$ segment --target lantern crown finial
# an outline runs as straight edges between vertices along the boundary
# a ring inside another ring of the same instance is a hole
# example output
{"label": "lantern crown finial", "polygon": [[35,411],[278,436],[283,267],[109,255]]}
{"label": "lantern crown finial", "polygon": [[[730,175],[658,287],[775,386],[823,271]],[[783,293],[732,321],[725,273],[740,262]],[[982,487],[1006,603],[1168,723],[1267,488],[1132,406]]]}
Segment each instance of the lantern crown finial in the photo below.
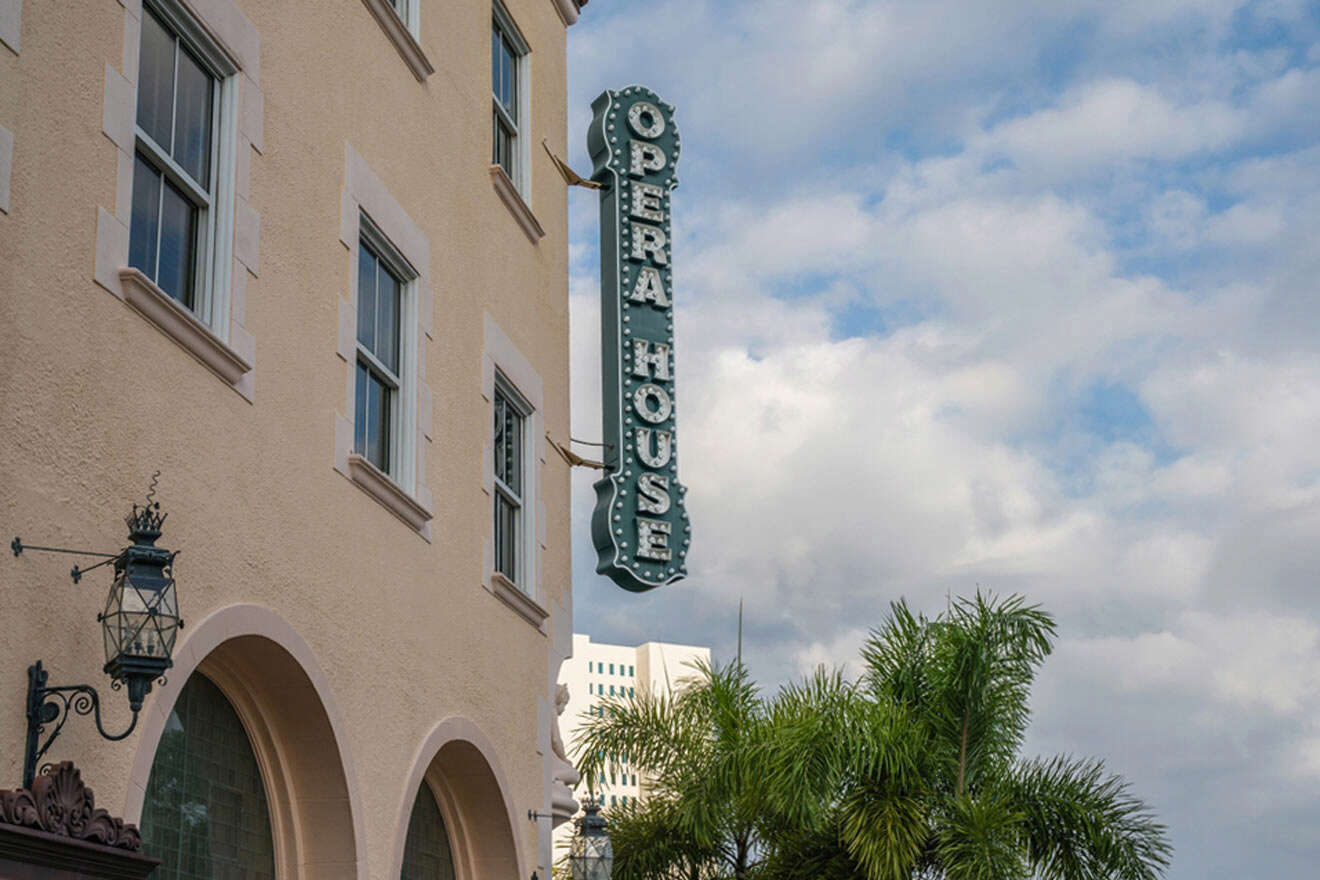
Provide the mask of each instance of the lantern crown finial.
{"label": "lantern crown finial", "polygon": [[160,512],[160,503],[154,500],[158,481],[161,471],[157,469],[153,474],[144,505],[140,508],[134,503],[132,513],[124,520],[129,529],[130,537],[135,543],[152,544],[160,536],[163,523],[167,514]]}
{"label": "lantern crown finial", "polygon": [[153,502],[140,507],[134,503],[132,513],[124,519],[129,529],[129,536],[136,543],[152,544],[162,533],[162,526],[167,514],[160,511],[160,502]]}

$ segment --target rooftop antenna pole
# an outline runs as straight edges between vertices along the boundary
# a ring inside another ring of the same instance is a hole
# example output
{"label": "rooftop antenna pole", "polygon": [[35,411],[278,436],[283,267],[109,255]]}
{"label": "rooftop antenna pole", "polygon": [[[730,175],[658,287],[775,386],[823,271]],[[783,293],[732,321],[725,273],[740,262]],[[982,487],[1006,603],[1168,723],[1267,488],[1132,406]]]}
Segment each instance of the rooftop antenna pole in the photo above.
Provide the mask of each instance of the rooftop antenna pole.
{"label": "rooftop antenna pole", "polygon": [[742,665],[742,640],[743,618],[743,600],[740,596],[738,620],[737,643],[737,661],[740,669]]}

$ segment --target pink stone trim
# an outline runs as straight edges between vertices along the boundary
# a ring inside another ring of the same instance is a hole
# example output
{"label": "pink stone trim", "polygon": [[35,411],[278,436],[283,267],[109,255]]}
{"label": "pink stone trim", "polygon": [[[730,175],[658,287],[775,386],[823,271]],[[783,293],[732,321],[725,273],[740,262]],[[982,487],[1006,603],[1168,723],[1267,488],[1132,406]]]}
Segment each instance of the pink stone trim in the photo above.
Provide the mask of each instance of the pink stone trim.
{"label": "pink stone trim", "polygon": [[351,480],[360,487],[400,519],[413,528],[420,531],[432,517],[432,511],[413,498],[386,475],[359,454],[351,453],[348,457],[348,464]]}
{"label": "pink stone trim", "polygon": [[252,368],[252,363],[217,337],[185,307],[168,295],[136,268],[122,268],[118,273],[126,301],[173,340],[230,385],[236,385]]}
{"label": "pink stone trim", "polygon": [[[291,656],[307,677],[325,713],[339,753],[353,829],[353,844],[357,859],[354,874],[359,880],[368,880],[366,836],[354,764],[349,749],[346,725],[326,677],[310,647],[291,626],[272,610],[255,604],[235,604],[218,609],[190,628],[175,652],[173,668],[168,672],[166,685],[157,687],[143,715],[123,813],[126,822],[140,822],[152,763],[170,713],[189,676],[223,643],[242,636],[257,636],[275,643]],[[250,685],[259,689],[263,682],[253,681]]]}
{"label": "pink stone trim", "polygon": [[491,591],[525,620],[544,634],[546,632],[545,623],[550,613],[524,592],[501,572],[495,571],[490,574]]}
{"label": "pink stone trim", "polygon": [[376,19],[388,38],[419,82],[424,82],[435,70],[417,39],[386,0],[363,0],[364,4]]}
{"label": "pink stone trim", "polygon": [[491,165],[489,173],[495,190],[528,238],[534,245],[546,234],[532,211],[504,169],[498,165]]}
{"label": "pink stone trim", "polygon": [[[404,852],[411,809],[418,790],[436,757],[444,746],[456,742],[467,743],[479,752],[497,788],[507,815],[508,829],[473,828],[469,831],[485,836],[506,829],[513,844],[518,878],[529,876],[516,831],[520,826],[517,820],[511,790],[493,744],[476,723],[463,716],[449,716],[438,723],[424,739],[414,756],[412,767],[403,788],[396,827],[393,859],[389,877],[401,877]],[[460,880],[467,880],[464,873],[460,871]]]}

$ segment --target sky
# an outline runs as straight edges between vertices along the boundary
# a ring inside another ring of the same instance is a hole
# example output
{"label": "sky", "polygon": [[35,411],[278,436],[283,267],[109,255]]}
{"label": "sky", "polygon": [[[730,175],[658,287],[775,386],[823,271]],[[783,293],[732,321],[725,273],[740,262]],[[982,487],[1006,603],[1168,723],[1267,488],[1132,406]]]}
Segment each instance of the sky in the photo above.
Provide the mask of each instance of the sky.
{"label": "sky", "polygon": [[[734,653],[739,601],[744,602],[744,659],[768,691],[820,664],[856,667],[859,646],[898,597],[931,614],[974,590],[1023,594],[1057,616],[1060,638],[1036,685],[1027,753],[1101,756],[1170,826],[1176,880],[1311,877],[1320,863],[1320,251],[1320,3],[1297,0],[994,0],[754,0],[592,0],[569,33],[570,163],[585,174],[590,101],[603,89],[643,83],[674,104],[684,143],[673,206],[679,466],[693,525],[688,579],[640,596],[595,575],[589,528],[593,472],[574,472],[574,628],[598,641],[709,644],[719,659]],[[574,437],[600,439],[598,214],[595,193],[574,189],[570,203]]]}

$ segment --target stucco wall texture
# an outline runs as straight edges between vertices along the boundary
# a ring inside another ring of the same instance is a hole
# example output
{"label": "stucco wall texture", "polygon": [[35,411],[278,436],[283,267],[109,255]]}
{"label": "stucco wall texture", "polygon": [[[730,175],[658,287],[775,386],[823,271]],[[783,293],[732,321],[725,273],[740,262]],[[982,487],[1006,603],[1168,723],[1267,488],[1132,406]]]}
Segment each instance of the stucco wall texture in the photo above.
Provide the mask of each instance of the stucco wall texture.
{"label": "stucco wall texture", "polygon": [[[190,624],[239,603],[265,608],[305,642],[337,706],[364,845],[350,864],[316,866],[317,838],[333,825],[281,829],[277,846],[300,853],[297,877],[388,877],[395,871],[401,810],[420,747],[445,718],[462,718],[479,730],[506,780],[512,815],[543,808],[545,767],[538,745],[553,676],[555,619],[541,632],[483,587],[483,546],[493,519],[482,479],[492,420],[482,389],[483,325],[488,313],[534,367],[544,383],[544,426],[552,437],[566,443],[569,426],[566,194],[539,141],[563,153],[565,138],[565,25],[552,0],[504,0],[530,47],[530,207],[547,234],[533,244],[493,189],[491,179],[490,3],[486,0],[421,0],[419,40],[436,73],[419,83],[362,0],[234,0],[260,36],[260,84],[264,99],[261,151],[252,153],[249,203],[260,215],[260,276],[247,275],[244,324],[256,339],[252,401],[244,398],[133,309],[93,281],[98,206],[115,212],[117,148],[101,130],[107,66],[121,70],[128,10],[117,0],[30,0],[21,6],[21,54],[0,45],[0,122],[14,137],[9,211],[0,216],[0,501],[3,534],[34,543],[112,550],[126,542],[122,518],[160,468],[159,498],[169,515],[161,545],[182,550],[176,569],[182,614]],[[359,153],[430,240],[434,328],[423,371],[432,393],[433,437],[418,460],[435,501],[430,543],[334,468],[336,413],[343,411],[347,365],[337,355],[338,305],[351,289],[349,253],[339,239],[346,142]],[[5,554],[0,568],[0,787],[16,787],[21,774],[26,667],[42,658],[54,684],[93,683],[103,692],[108,728],[123,728],[129,717],[125,699],[107,688],[97,616],[111,578],[104,568],[71,585],[68,557]],[[142,731],[117,744],[100,741],[89,719],[73,718],[47,758],[75,760],[102,806],[124,813]],[[556,615],[570,613],[568,467],[552,454],[541,468],[545,545],[536,600]],[[537,866],[538,826],[523,820],[512,826],[524,878]],[[290,686],[283,671],[266,683],[256,663],[243,684],[254,692]],[[474,857],[460,874],[504,877],[507,869]],[[312,779],[283,780],[294,792],[315,788]],[[271,747],[296,754],[296,738]],[[188,0],[204,14],[210,0]]]}

